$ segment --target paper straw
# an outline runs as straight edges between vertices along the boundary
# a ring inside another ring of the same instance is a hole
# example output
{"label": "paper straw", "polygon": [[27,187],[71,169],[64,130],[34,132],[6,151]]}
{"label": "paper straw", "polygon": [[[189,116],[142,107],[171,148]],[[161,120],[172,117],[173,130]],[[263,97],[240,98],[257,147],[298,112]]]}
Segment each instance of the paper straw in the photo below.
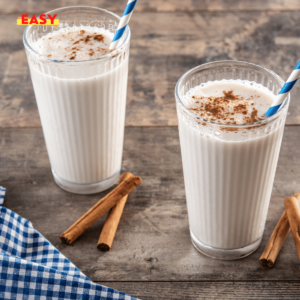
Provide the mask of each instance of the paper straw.
{"label": "paper straw", "polygon": [[277,112],[284,101],[295,84],[300,76],[300,60],[297,65],[282,88],[279,93],[271,107],[268,110],[266,114],[267,117],[269,117],[273,115]]}
{"label": "paper straw", "polygon": [[124,11],[116,32],[112,41],[110,45],[109,49],[116,49],[119,42],[125,31],[126,27],[128,24],[132,14],[137,1],[138,0],[128,0],[128,2]]}

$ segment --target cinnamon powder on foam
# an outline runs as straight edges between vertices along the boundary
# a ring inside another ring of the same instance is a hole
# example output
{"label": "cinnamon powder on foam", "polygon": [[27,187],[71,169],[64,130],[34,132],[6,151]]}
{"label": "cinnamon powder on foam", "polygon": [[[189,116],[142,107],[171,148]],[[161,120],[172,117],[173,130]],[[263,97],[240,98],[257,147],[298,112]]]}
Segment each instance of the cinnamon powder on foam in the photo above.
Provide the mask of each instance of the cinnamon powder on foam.
{"label": "cinnamon powder on foam", "polygon": [[[96,33],[92,33],[86,34],[86,30],[80,30],[79,35],[76,41],[73,42],[73,45],[77,45],[77,46],[70,48],[72,47],[66,47],[65,50],[70,51],[68,50],[72,50],[71,54],[69,58],[70,60],[74,60],[76,57],[78,51],[82,51],[83,50],[80,44],[84,44],[86,45],[88,44],[93,45],[93,40],[102,43],[104,43],[104,37],[102,34]],[[93,49],[91,48],[87,50],[89,56],[93,57],[95,54],[95,50],[99,52],[103,55],[107,54],[108,53],[112,51],[107,48],[97,47],[97,49]]]}
{"label": "cinnamon powder on foam", "polygon": [[247,124],[256,122],[262,120],[262,118],[258,117],[258,110],[254,107],[253,96],[247,99],[239,95],[233,94],[233,90],[229,91],[223,91],[223,96],[216,97],[212,96],[207,97],[201,96],[191,96],[194,100],[194,106],[189,108],[189,109],[199,116],[207,120],[221,123],[226,124],[237,124],[236,115],[239,114],[239,124]]}
{"label": "cinnamon powder on foam", "polygon": [[60,60],[84,60],[92,58],[97,58],[111,52],[109,45],[113,34],[107,30],[93,29],[94,28],[83,29],[79,27],[61,29],[48,34],[38,40],[33,45],[36,51],[50,58]]}

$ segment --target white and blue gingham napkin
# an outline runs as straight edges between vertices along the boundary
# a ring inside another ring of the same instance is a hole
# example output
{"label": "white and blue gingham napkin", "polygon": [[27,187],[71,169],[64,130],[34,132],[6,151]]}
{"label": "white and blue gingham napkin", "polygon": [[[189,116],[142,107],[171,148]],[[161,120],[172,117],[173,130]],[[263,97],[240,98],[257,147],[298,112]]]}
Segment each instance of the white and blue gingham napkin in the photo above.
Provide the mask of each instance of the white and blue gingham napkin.
{"label": "white and blue gingham napkin", "polygon": [[23,218],[17,214],[3,206],[5,192],[5,188],[0,187],[0,299],[37,299],[41,300],[52,299],[93,299],[114,300],[118,299],[133,300],[136,298],[113,289],[95,284],[88,278],[51,244],[44,236],[34,229],[30,221]]}

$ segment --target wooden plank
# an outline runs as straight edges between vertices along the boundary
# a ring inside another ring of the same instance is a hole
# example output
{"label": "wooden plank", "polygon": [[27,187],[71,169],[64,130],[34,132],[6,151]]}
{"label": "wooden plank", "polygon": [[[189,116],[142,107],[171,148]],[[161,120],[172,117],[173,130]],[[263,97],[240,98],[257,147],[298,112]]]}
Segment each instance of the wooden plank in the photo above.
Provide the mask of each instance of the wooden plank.
{"label": "wooden plank", "polygon": [[245,299],[252,300],[263,299],[267,300],[298,299],[299,296],[300,282],[208,282],[154,282],[125,282],[100,282],[100,284],[114,288],[137,297],[144,300],[169,299],[179,300],[198,299]]}
{"label": "wooden plank", "polygon": [[140,176],[143,180],[143,184],[130,194],[111,251],[107,253],[99,252],[96,246],[105,218],[105,216],[98,221],[70,246],[61,243],[59,235],[73,223],[106,193],[102,193],[88,196],[75,195],[62,190],[54,184],[41,129],[0,129],[0,184],[7,188],[5,202],[6,206],[26,218],[78,267],[94,281],[168,281],[269,280],[300,280],[299,261],[292,237],[289,234],[273,269],[262,268],[258,260],[284,208],[283,199],[298,191],[300,186],[300,160],[298,160],[300,143],[300,131],[298,126],[287,126],[285,132],[272,197],[262,244],[256,252],[247,258],[236,261],[220,261],[209,258],[197,252],[190,242],[180,151],[177,127],[150,128],[127,128],[125,132],[125,140],[122,170],[131,172]]}
{"label": "wooden plank", "polygon": [[[199,1],[195,0],[187,0],[183,1],[179,0],[170,0],[166,1],[154,0],[146,0],[144,1],[138,1],[135,11],[138,12],[185,12],[208,11],[256,11],[271,10],[275,11],[282,10],[293,10],[300,9],[300,3],[296,0],[278,0],[274,1],[270,0],[254,0],[250,1],[230,0],[203,0]],[[0,13],[5,14],[18,13],[23,14],[27,13],[46,12],[61,7],[85,4],[79,0],[2,0],[0,3]],[[126,1],[120,0],[116,0],[112,1],[108,0],[89,0],[86,5],[100,7],[114,11],[123,11]]]}
{"label": "wooden plank", "polygon": [[[249,61],[270,68],[284,78],[288,76],[298,60],[299,37],[298,12],[267,13],[245,12],[241,13],[173,13],[137,13],[133,15],[131,22],[132,30],[131,52],[128,90],[126,126],[146,126],[177,125],[174,95],[174,88],[179,77],[189,69],[203,63],[217,60],[230,59]],[[0,127],[39,127],[40,123],[25,53],[22,42],[23,26],[5,26],[14,23],[18,15],[11,15],[0,19],[0,97]],[[300,124],[300,107],[297,100],[297,96],[300,92],[300,84],[296,84],[292,92],[293,99],[291,103],[290,113],[287,119],[287,124]]]}

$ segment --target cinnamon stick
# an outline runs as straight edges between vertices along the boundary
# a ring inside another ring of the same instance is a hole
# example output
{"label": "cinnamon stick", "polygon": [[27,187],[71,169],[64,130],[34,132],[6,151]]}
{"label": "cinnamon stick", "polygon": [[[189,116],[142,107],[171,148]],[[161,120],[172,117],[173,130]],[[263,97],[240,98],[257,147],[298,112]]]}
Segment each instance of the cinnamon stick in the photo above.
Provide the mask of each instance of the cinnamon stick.
{"label": "cinnamon stick", "polygon": [[285,199],[285,205],[289,222],[293,236],[295,245],[296,247],[299,258],[300,260],[300,211],[298,202],[296,198],[294,197],[289,197]]}
{"label": "cinnamon stick", "polygon": [[[109,251],[111,248],[116,232],[119,223],[128,197],[128,195],[125,195],[111,210],[107,217],[107,218],[101,232],[97,245],[98,250],[105,251]],[[125,173],[120,177],[120,182],[127,179],[129,175],[128,174],[130,173]]]}
{"label": "cinnamon stick", "polygon": [[[266,267],[273,267],[275,263],[277,257],[286,238],[290,230],[290,226],[289,223],[286,209],[285,209],[278,222],[266,246],[264,251],[259,259],[262,265]],[[300,203],[300,193],[295,193],[294,195]]]}
{"label": "cinnamon stick", "polygon": [[130,173],[127,173],[128,177],[119,184],[116,188],[103,198],[100,200],[76,222],[60,236],[61,240],[67,244],[71,244],[87,229],[93,224],[110,209],[117,204],[117,202],[130,193],[135,188],[142,183],[141,178]]}

